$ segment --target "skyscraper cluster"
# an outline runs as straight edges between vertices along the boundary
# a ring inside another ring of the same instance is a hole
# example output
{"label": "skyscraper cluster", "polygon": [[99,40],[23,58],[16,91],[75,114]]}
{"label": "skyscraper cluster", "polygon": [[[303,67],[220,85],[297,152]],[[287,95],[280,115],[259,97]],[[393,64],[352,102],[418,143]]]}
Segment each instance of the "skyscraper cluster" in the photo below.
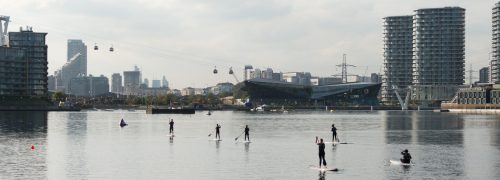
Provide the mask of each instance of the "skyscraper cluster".
{"label": "skyscraper cluster", "polygon": [[87,47],[83,41],[81,40],[70,39],[67,43],[67,61],[60,69],[55,72],[55,90],[70,93],[69,88],[70,81],[74,78],[86,76],[87,74]]}
{"label": "skyscraper cluster", "polygon": [[384,73],[382,89],[382,101],[387,104],[398,104],[394,90],[406,90],[406,92],[411,92],[411,99],[422,104],[428,104],[439,101],[450,99],[455,93],[458,87],[464,83],[465,57],[465,9],[458,7],[445,7],[443,8],[428,8],[415,10],[415,14],[408,16],[392,16],[384,18]]}

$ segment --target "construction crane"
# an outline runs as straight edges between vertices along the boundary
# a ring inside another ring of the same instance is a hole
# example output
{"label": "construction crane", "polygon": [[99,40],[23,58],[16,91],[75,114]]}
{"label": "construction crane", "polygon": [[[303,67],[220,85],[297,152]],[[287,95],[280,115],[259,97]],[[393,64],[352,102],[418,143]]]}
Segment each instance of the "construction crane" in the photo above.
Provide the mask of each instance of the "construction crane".
{"label": "construction crane", "polygon": [[[0,42],[1,46],[7,46],[9,45],[8,40],[8,27],[10,18],[11,17],[7,16],[0,15]],[[3,25],[2,23],[3,20]]]}

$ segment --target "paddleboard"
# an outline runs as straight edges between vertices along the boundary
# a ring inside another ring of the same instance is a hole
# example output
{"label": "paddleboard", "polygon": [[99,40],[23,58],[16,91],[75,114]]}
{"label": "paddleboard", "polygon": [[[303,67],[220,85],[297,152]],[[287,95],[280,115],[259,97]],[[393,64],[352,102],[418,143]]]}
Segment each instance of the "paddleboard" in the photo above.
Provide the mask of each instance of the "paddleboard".
{"label": "paddleboard", "polygon": [[251,143],[251,141],[235,141],[238,143]]}
{"label": "paddleboard", "polygon": [[339,171],[338,168],[328,168],[322,167],[320,168],[316,166],[312,166],[311,164],[310,169],[321,171],[323,172],[326,171]]}
{"label": "paddleboard", "polygon": [[168,134],[167,137],[175,137],[175,135],[173,134]]}
{"label": "paddleboard", "polygon": [[324,142],[324,144],[342,144],[339,142],[335,141],[333,142]]}
{"label": "paddleboard", "polygon": [[209,139],[212,141],[223,141],[220,139]]}
{"label": "paddleboard", "polygon": [[409,163],[403,163],[399,160],[389,160],[390,164],[393,165],[398,165],[409,166],[413,164]]}

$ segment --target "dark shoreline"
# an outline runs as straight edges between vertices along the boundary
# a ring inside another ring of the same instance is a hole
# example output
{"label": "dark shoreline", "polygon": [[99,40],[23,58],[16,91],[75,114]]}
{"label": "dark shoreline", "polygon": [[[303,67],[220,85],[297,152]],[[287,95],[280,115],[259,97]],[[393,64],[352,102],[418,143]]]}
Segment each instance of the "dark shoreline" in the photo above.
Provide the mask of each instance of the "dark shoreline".
{"label": "dark shoreline", "polygon": [[80,108],[72,107],[65,107],[47,106],[0,106],[0,111],[81,111],[81,109]]}

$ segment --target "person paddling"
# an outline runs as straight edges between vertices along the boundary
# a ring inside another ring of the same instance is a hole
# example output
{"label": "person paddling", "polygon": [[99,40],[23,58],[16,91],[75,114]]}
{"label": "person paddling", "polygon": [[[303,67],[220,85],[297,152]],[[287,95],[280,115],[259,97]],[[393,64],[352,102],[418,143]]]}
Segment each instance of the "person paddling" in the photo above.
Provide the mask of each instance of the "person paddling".
{"label": "person paddling", "polygon": [[332,142],[335,142],[337,140],[338,142],[337,131],[336,133],[337,130],[334,124],[332,124],[332,129],[331,127],[332,135]]}
{"label": "person paddling", "polygon": [[129,125],[126,123],[124,123],[126,122],[122,119],[121,118],[120,126],[123,127]]}
{"label": "person paddling", "polygon": [[316,137],[316,142],[318,146],[319,154],[319,168],[321,168],[322,163],[325,168],[326,168],[327,162],[326,164],[325,155],[325,145],[322,138],[321,138],[319,142],[317,141],[318,139],[318,137]]}
{"label": "person paddling", "polygon": [[249,136],[249,128],[247,124],[244,130],[245,136],[245,140],[250,141]]}
{"label": "person paddling", "polygon": [[400,153],[403,155],[403,158],[400,159],[402,163],[409,164],[411,163],[411,160],[412,158],[410,154],[406,148],[405,150]]}
{"label": "person paddling", "polygon": [[170,125],[169,129],[169,133],[172,134],[173,134],[174,128],[174,122],[172,118],[169,123],[169,127]]}
{"label": "person paddling", "polygon": [[216,139],[220,140],[220,130],[221,126],[218,124],[217,123],[215,130],[216,128],[216,137],[215,135]]}

